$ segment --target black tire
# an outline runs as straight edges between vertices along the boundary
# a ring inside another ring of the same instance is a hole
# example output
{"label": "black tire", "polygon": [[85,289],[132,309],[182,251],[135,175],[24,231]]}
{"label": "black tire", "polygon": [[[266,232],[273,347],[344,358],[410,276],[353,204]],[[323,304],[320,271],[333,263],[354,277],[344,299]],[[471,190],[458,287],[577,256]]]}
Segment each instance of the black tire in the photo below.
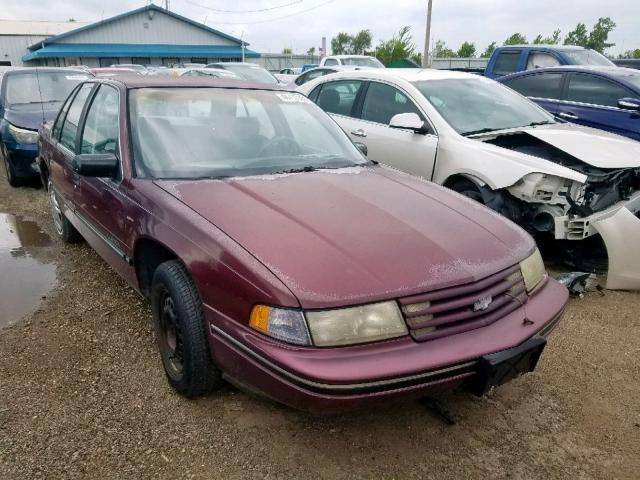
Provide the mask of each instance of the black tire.
{"label": "black tire", "polygon": [[23,179],[16,174],[7,154],[5,146],[0,141],[0,153],[9,185],[13,187],[21,187],[24,183]]}
{"label": "black tire", "polygon": [[208,342],[205,330],[202,302],[193,280],[182,263],[175,259],[161,264],[154,272],[151,291],[151,300],[155,337],[161,356],[162,362],[168,381],[173,388],[184,396],[191,398],[206,394],[222,385],[221,371],[213,364],[210,356]]}
{"label": "black tire", "polygon": [[78,243],[84,239],[81,235],[66,217],[62,211],[59,200],[52,183],[49,179],[47,187],[50,209],[54,225],[54,228],[59,237],[66,243]]}
{"label": "black tire", "polygon": [[483,197],[477,186],[470,181],[456,181],[450,188],[455,191],[469,198],[478,202],[478,203],[485,204]]}

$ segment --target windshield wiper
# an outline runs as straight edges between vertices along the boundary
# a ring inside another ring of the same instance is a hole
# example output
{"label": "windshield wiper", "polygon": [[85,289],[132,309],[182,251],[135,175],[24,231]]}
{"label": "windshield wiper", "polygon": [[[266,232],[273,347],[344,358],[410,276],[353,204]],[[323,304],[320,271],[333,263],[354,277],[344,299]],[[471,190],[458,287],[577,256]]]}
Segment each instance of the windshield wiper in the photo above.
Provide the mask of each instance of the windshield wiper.
{"label": "windshield wiper", "polygon": [[491,132],[498,130],[502,130],[501,129],[487,128],[481,128],[483,129],[474,130],[463,132],[460,134],[464,136],[469,136],[479,134]]}
{"label": "windshield wiper", "polygon": [[305,166],[303,167],[294,168],[273,172],[276,174],[299,173],[304,172],[311,172],[317,170],[317,168],[313,166]]}
{"label": "windshield wiper", "polygon": [[546,120],[548,121],[544,121],[532,122],[524,126],[525,127],[533,127],[538,126],[552,124],[556,122]]}

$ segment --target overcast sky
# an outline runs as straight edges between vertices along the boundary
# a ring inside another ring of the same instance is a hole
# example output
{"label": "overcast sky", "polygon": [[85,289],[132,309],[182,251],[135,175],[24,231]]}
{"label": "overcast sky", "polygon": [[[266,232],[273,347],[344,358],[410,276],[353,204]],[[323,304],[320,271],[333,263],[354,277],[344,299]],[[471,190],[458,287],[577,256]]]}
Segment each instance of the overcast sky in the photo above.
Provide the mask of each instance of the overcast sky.
{"label": "overcast sky", "polygon": [[[410,25],[417,50],[423,50],[427,0],[170,0],[170,9],[209,26],[239,37],[243,35],[253,49],[263,52],[278,52],[288,46],[296,52],[306,52],[311,46],[320,47],[321,36],[326,36],[329,43],[332,36],[341,31],[352,33],[367,28],[374,35],[374,47],[382,39],[387,39],[404,25]],[[464,41],[473,41],[480,52],[494,39],[500,43],[512,33],[521,32],[531,41],[539,33],[549,35],[557,28],[561,28],[563,36],[579,22],[585,22],[589,28],[601,17],[610,16],[617,25],[609,40],[617,44],[608,52],[613,54],[640,47],[640,0],[434,0],[432,38],[444,40],[449,47],[456,49]],[[97,21],[145,5],[145,0],[2,0],[0,18],[26,20],[48,20],[63,21],[72,17],[79,21]],[[225,13],[214,10],[253,10],[270,8],[268,11],[248,13]],[[164,5],[164,1],[156,0],[155,4]],[[288,4],[282,8],[272,8]]]}

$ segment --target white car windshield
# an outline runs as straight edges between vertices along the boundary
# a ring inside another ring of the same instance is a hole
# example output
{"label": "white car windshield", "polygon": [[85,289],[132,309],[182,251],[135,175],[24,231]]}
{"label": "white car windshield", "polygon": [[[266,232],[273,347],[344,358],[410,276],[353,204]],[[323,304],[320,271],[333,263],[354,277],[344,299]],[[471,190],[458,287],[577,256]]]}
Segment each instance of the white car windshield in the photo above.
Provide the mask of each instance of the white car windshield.
{"label": "white car windshield", "polygon": [[593,50],[572,50],[570,51],[564,51],[563,53],[570,63],[576,65],[584,65],[607,66],[615,66],[615,64],[599,53]]}
{"label": "white car windshield", "polygon": [[372,68],[384,68],[384,66],[381,62],[374,58],[360,57],[347,57],[341,59],[342,65],[349,66],[356,66]]}
{"label": "white car windshield", "polygon": [[322,110],[301,94],[288,92],[216,88],[145,88],[131,91],[130,106],[136,175],[145,178],[218,178],[294,172],[345,167],[366,164],[366,160],[340,128]]}
{"label": "white car windshield", "polygon": [[224,69],[231,71],[245,80],[269,84],[277,84],[278,80],[267,70],[257,66],[237,65],[224,65]]}
{"label": "white car windshield", "polygon": [[413,83],[440,114],[457,132],[463,135],[470,135],[506,129],[554,123],[554,118],[532,102],[508,88],[494,81],[480,78],[431,80],[418,81]]}
{"label": "white car windshield", "polygon": [[35,68],[28,71],[22,72],[6,76],[6,90],[5,97],[7,104],[14,105],[19,104],[50,103],[63,102],[78,83],[90,77],[82,72],[69,71],[63,72],[37,72]]}

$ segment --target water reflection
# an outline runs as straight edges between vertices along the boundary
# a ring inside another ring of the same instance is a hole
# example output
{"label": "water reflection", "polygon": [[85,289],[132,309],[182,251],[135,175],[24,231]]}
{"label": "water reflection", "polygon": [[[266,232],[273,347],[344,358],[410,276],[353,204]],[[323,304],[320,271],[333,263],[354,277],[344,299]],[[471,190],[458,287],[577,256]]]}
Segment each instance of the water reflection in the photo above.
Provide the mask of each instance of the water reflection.
{"label": "water reflection", "polygon": [[36,308],[44,295],[48,293],[55,283],[55,266],[51,249],[51,240],[47,234],[42,231],[36,223],[27,219],[9,214],[0,213],[0,328],[15,322]]}

